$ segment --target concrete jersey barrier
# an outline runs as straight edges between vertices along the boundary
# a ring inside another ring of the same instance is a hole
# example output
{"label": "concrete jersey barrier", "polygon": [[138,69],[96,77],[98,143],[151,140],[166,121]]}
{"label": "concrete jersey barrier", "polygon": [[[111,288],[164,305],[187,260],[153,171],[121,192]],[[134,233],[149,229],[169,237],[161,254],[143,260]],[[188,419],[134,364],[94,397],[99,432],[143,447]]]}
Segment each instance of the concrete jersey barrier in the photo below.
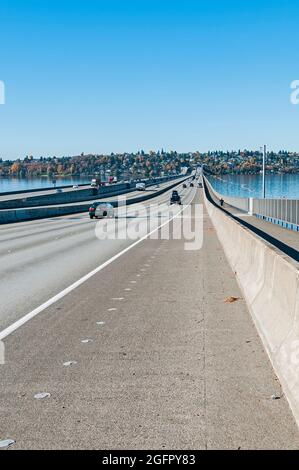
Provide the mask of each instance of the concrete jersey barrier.
{"label": "concrete jersey barrier", "polygon": [[[50,206],[33,208],[0,210],[0,224],[4,224],[51,217],[56,217],[64,215],[70,215],[87,211],[90,206],[90,202],[83,204],[56,206]],[[176,181],[165,188],[163,188],[150,194],[147,194],[126,200],[126,205],[142,202],[158,196],[171,189],[189,178],[189,175],[187,178]],[[110,195],[111,197],[128,193],[126,189],[120,192],[118,191]],[[115,208],[118,204],[118,200],[109,201],[105,198],[105,202],[110,202]]]}
{"label": "concrete jersey barrier", "polygon": [[[9,209],[26,208],[33,207],[58,205],[63,204],[71,204],[71,203],[88,201],[91,199],[99,199],[119,193],[135,191],[136,183],[137,181],[134,180],[126,183],[118,183],[107,186],[102,186],[99,190],[97,194],[94,194],[94,190],[90,186],[83,189],[71,190],[60,193],[53,192],[50,194],[42,194],[35,196],[27,196],[24,192],[24,198],[0,200],[0,210]],[[173,179],[177,179],[181,176],[173,175],[166,177],[153,178],[145,181],[146,187],[156,183],[161,183],[173,180]]]}
{"label": "concrete jersey barrier", "polygon": [[205,204],[231,267],[235,273],[256,326],[275,371],[281,382],[283,390],[288,400],[298,425],[299,425],[299,280],[298,263],[277,250],[231,218],[209,201],[205,194]]}
{"label": "concrete jersey barrier", "polygon": [[229,205],[244,211],[248,212],[250,207],[250,199],[248,198],[242,198],[236,197],[224,196],[216,191],[213,187],[209,180],[205,177],[204,176],[205,183],[206,183],[208,187],[210,192],[212,192],[219,201],[222,199]]}

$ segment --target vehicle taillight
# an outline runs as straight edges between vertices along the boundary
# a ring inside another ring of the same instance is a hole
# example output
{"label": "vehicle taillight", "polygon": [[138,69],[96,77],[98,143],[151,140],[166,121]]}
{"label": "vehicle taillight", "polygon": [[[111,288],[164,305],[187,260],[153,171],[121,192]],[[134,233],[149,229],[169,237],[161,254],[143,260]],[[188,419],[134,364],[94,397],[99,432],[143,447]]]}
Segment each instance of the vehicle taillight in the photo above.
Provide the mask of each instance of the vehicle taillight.
{"label": "vehicle taillight", "polygon": [[95,208],[94,207],[90,207],[89,210],[90,212],[95,210]]}

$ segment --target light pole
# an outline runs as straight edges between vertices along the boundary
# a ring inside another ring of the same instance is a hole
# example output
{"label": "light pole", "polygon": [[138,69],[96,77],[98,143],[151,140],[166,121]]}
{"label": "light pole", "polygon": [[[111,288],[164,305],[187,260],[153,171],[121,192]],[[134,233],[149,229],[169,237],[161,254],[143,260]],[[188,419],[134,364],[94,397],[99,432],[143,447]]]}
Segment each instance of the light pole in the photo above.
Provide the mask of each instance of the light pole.
{"label": "light pole", "polygon": [[262,175],[262,184],[263,198],[265,199],[266,190],[265,185],[265,173],[266,155],[266,145],[264,145],[263,150],[263,158]]}

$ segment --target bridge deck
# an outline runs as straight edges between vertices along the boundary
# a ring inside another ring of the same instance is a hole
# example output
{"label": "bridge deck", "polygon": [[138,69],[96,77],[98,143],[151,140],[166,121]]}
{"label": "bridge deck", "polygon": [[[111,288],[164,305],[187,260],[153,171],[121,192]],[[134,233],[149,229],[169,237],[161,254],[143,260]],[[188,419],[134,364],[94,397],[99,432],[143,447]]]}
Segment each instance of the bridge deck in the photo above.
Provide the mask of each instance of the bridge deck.
{"label": "bridge deck", "polygon": [[[4,340],[8,363],[1,367],[0,403],[1,415],[1,438],[17,439],[13,448],[153,448],[157,449],[186,448],[210,449],[227,448],[290,449],[299,447],[299,433],[251,318],[208,215],[204,212],[204,245],[200,251],[184,251],[182,240],[146,240]],[[32,395],[42,391],[51,392],[51,397],[44,400],[35,400]],[[224,303],[228,296],[239,297],[235,303]],[[62,363],[73,360],[78,362],[66,368]],[[81,344],[83,338],[92,338],[93,342]],[[273,394],[282,397],[276,400],[270,399]],[[106,322],[97,326],[96,321]]]}
{"label": "bridge deck", "polygon": [[299,251],[299,232],[293,231],[276,224],[270,222],[262,219],[255,216],[252,216],[240,210],[228,205],[224,203],[223,207],[229,212],[241,219],[249,223],[253,226],[279,240],[294,249]]}
{"label": "bridge deck", "polygon": [[[247,213],[226,203],[225,198],[223,195],[224,201],[222,208],[240,221],[245,225],[249,225],[248,228],[278,248],[299,263],[299,233],[288,229],[263,219]],[[207,195],[216,205],[220,207],[220,202],[216,194],[206,186]]]}

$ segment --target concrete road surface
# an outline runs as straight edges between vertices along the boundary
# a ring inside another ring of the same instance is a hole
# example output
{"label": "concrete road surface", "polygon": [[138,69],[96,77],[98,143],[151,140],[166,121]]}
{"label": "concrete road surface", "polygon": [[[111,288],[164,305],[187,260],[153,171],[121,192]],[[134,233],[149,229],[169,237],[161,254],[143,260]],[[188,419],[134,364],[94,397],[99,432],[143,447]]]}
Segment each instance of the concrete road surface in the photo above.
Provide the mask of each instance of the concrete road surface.
{"label": "concrete road surface", "polygon": [[[10,449],[151,449],[238,449],[253,448],[257,449],[298,448],[299,434],[291,413],[262,345],[207,213],[203,213],[204,246],[199,251],[184,251],[184,240],[145,239],[64,297],[5,338],[6,364],[0,367],[0,439],[13,439],[17,442]],[[34,224],[22,224],[27,245],[23,248],[21,239],[15,238],[23,263],[12,265],[10,276],[15,276],[20,271],[15,291],[24,303],[23,313],[36,304],[43,272],[44,282],[44,295],[50,295],[58,286],[53,287],[55,275],[69,281],[81,276],[91,265],[85,265],[87,254],[93,252],[96,265],[115,252],[108,244],[99,248],[87,226],[91,222],[81,217],[56,219],[57,226],[45,221]],[[184,202],[198,202],[200,191],[187,189]],[[34,394],[47,391],[50,396],[41,400],[35,399]],[[2,319],[13,318],[13,309],[10,305]],[[67,259],[71,265],[71,272],[65,271],[59,276]],[[8,291],[2,303],[6,306],[14,291]],[[48,238],[53,228],[52,237],[62,237],[54,242],[55,250]],[[27,299],[18,293],[29,288],[33,286]],[[238,300],[233,303],[224,303],[227,296],[235,296]],[[272,400],[273,393],[281,398]],[[18,315],[23,311],[19,304]]]}
{"label": "concrete road surface", "polygon": [[[90,220],[88,213],[60,217],[0,226],[0,298],[6,300],[0,304],[0,331],[56,294],[130,244],[132,240],[111,240],[99,241],[95,235],[96,220]],[[157,203],[169,202],[171,190],[158,197],[150,200],[146,205]],[[183,189],[181,184],[178,188],[184,199],[189,200],[192,188]],[[139,190],[127,196],[128,199],[137,195],[144,195]],[[128,207],[129,213],[133,214],[138,205],[133,205]],[[125,215],[125,209],[120,208],[119,213],[120,218]]]}

